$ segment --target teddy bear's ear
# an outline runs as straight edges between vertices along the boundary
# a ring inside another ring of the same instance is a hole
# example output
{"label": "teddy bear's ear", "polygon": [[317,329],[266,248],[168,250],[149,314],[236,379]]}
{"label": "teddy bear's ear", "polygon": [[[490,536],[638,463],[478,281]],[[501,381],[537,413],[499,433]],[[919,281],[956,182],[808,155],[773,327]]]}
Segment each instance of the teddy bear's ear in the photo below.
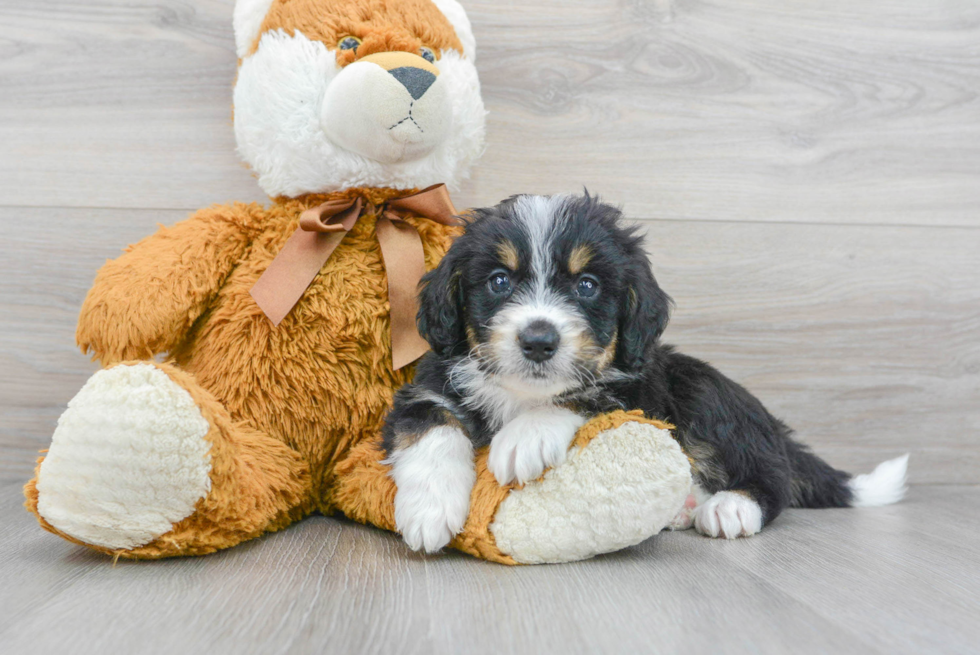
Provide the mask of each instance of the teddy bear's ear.
{"label": "teddy bear's ear", "polygon": [[236,46],[236,51],[239,58],[244,58],[248,53],[258,37],[263,22],[274,0],[236,0],[233,17],[233,24]]}
{"label": "teddy bear's ear", "polygon": [[452,25],[459,39],[463,46],[465,55],[471,62],[475,62],[476,56],[476,44],[469,19],[464,9],[457,0],[431,0],[440,11],[449,21]]}

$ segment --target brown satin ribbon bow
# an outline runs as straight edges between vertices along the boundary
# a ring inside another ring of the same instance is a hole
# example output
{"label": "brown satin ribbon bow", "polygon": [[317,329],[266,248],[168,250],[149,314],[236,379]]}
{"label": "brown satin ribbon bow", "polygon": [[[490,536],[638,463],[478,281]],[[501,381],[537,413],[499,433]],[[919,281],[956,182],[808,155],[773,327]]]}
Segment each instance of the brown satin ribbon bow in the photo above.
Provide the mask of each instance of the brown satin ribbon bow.
{"label": "brown satin ribbon bow", "polygon": [[418,283],[425,272],[424,252],[418,231],[403,219],[410,215],[420,216],[444,225],[460,225],[445,185],[438,184],[404,197],[390,199],[377,207],[358,198],[330,200],[301,213],[300,226],[286,242],[280,252],[250,291],[254,300],[276,327],[293,308],[336,248],[362,215],[377,215],[376,231],[388,279],[393,366],[397,370],[414,361],[428,349],[428,345],[417,332],[416,324]]}

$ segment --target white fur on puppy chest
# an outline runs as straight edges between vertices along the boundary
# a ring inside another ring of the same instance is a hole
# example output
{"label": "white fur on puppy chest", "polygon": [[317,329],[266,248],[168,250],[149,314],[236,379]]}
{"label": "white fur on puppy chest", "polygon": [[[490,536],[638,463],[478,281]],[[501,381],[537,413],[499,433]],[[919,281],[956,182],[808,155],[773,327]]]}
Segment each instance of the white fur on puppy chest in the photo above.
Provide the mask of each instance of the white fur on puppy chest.
{"label": "white fur on puppy chest", "polygon": [[49,450],[37,474],[38,513],[56,529],[85,543],[112,549],[130,549],[147,543],[171,530],[174,524],[194,513],[197,502],[211,491],[209,444],[204,438],[210,427],[188,392],[170,379],[163,371],[146,363],[97,371],[70,402],[60,418]]}

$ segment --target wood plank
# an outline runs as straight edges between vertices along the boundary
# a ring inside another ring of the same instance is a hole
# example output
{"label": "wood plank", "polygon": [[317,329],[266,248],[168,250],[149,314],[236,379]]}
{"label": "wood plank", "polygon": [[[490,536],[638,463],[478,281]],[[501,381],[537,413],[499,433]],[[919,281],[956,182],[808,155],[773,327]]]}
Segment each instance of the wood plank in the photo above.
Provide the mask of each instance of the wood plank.
{"label": "wood plank", "polygon": [[0,155],[0,202],[7,205],[183,208],[191,210],[219,201],[264,199],[249,171],[236,157],[231,115],[231,91],[237,65],[230,22],[234,0],[100,1],[70,5],[46,0],[32,3],[0,2],[0,33],[10,55],[0,60],[0,80],[6,92],[0,98],[0,138],[6,146]]}
{"label": "wood plank", "polygon": [[[541,652],[840,653],[973,652],[980,631],[974,619],[980,607],[976,553],[980,527],[980,487],[918,486],[908,501],[889,508],[858,510],[790,510],[757,537],[731,542],[705,539],[692,532],[661,534],[632,549],[577,564],[512,568],[481,562],[457,554],[423,557],[410,553],[395,535],[332,518],[314,517],[284,531],[209,557],[111,565],[112,561],[41,532],[27,513],[11,510],[17,495],[10,486],[0,489],[0,517],[10,528],[0,539],[0,578],[4,611],[0,617],[0,638],[9,652],[146,653],[268,652],[529,653]],[[952,497],[958,501],[956,511],[943,510]],[[943,535],[954,517],[957,534]]]}
{"label": "wood plank", "polygon": [[[980,7],[968,0],[931,3],[831,0],[822,3],[741,1],[622,3],[611,0],[533,0],[529,2],[467,2],[480,47],[479,66],[490,116],[487,153],[457,196],[459,206],[487,205],[515,192],[576,190],[583,184],[623,203],[637,217],[893,224],[976,225],[980,193],[980,99],[974,91],[980,81]],[[235,65],[230,24],[232,0],[189,3],[185,0],[100,0],[70,7],[48,0],[25,3],[0,1],[0,33],[7,56],[0,58],[0,141],[0,204],[32,206],[195,208],[215,202],[262,197],[250,174],[235,158],[229,108]]]}
{"label": "wood plank", "polygon": [[[980,251],[980,229],[652,221],[642,223],[658,280],[677,302],[665,339],[685,352],[712,362],[732,378],[744,384],[833,464],[859,473],[885,458],[912,451],[911,479],[918,483],[980,483],[980,455],[976,446],[980,422],[980,292],[976,253]],[[49,209],[0,209],[0,335],[0,365],[6,374],[0,380],[0,446],[6,451],[0,465],[0,480],[22,480],[29,476],[38,449],[46,447],[58,415],[95,368],[74,346],[74,327],[79,306],[99,264],[151,231],[157,222],[169,223],[184,217],[181,211],[59,209],[60,229],[49,229]]]}
{"label": "wood plank", "polygon": [[724,0],[690,3],[665,0],[643,3],[549,0],[525,1],[475,3],[470,12],[482,50],[479,66],[491,113],[487,155],[474,173],[481,200],[523,191],[546,192],[577,190],[584,184],[621,202],[637,217],[687,219],[955,225],[977,225],[980,200],[980,98],[973,91],[980,81],[980,7],[966,0],[938,3],[833,0],[819,3]]}
{"label": "wood plank", "polygon": [[[980,488],[942,487],[916,487],[902,503],[891,507],[824,511],[793,511],[790,522],[775,521],[768,540],[752,541],[749,547],[722,547],[725,559],[746,570],[762,574],[771,584],[835,624],[857,633],[886,652],[975,653],[980,632],[976,618],[980,609],[980,568],[977,564],[977,547],[960,538],[980,528],[980,513],[963,505],[980,500]],[[881,608],[877,620],[869,621],[858,608]]]}

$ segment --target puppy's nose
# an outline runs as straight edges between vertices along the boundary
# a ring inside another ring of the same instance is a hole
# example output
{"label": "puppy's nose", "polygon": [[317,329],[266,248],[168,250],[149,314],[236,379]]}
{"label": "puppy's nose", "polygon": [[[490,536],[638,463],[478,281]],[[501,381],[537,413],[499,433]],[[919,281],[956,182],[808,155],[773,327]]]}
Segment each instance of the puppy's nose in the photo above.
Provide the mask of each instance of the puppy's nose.
{"label": "puppy's nose", "polygon": [[404,66],[387,71],[395,78],[406,88],[414,100],[418,100],[429,88],[436,80],[436,76],[430,72],[413,66]]}
{"label": "puppy's nose", "polygon": [[518,340],[525,357],[539,364],[553,357],[560,342],[560,336],[552,324],[543,320],[536,320],[518,334]]}

